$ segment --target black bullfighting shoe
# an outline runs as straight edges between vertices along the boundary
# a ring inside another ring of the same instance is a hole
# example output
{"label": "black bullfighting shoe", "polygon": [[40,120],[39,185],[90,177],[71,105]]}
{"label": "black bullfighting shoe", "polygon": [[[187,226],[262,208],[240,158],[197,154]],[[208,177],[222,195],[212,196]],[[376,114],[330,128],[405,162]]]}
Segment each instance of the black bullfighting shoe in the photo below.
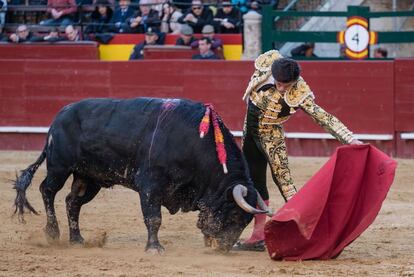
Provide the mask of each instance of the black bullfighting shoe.
{"label": "black bullfighting shoe", "polygon": [[254,251],[261,252],[265,251],[265,244],[264,240],[262,240],[252,243],[245,243],[241,241],[235,242],[237,243],[233,246],[232,250],[237,251]]}

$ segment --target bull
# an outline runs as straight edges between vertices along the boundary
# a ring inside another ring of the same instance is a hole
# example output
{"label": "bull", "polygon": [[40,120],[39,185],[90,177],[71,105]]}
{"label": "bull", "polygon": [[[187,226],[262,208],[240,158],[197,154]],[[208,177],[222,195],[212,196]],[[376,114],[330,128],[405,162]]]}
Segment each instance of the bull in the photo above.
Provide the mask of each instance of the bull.
{"label": "bull", "polygon": [[218,116],[217,126],[222,132],[228,173],[224,172],[216,151],[215,133],[209,131],[202,140],[199,134],[199,123],[206,114],[206,105],[188,100],[178,99],[135,98],[137,99],[88,99],[65,106],[56,116],[50,127],[43,150],[37,161],[26,168],[16,180],[14,185],[17,195],[15,201],[16,211],[21,219],[25,209],[38,214],[28,201],[25,193],[37,169],[46,158],[47,174],[39,186],[46,212],[47,221],[44,231],[49,240],[59,240],[60,234],[54,206],[55,195],[64,185],[69,176],[74,175],[70,193],[66,196],[66,207],[69,225],[69,239],[71,243],[84,243],[79,228],[79,215],[82,206],[92,200],[102,187],[107,188],[117,184],[122,185],[139,193],[142,213],[148,234],[148,238],[145,250],[159,253],[165,250],[158,240],[158,233],[161,223],[161,206],[166,207],[170,213],[199,211],[197,226],[204,235],[205,245],[227,253],[256,213],[267,213],[268,209],[258,195],[250,179],[245,160],[229,131]]}

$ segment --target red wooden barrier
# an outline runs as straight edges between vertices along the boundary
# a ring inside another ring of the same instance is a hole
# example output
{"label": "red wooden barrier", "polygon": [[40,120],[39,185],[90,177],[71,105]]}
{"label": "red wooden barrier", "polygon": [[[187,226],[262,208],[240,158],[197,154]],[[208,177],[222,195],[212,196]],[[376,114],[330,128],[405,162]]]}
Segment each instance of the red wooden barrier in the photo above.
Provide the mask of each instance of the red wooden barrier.
{"label": "red wooden barrier", "polygon": [[95,42],[84,41],[86,42],[78,42],[74,43],[66,42],[58,42],[53,44],[45,43],[12,44],[7,43],[5,44],[0,44],[0,59],[58,59],[99,60],[98,44]]}
{"label": "red wooden barrier", "polygon": [[[242,130],[243,121],[246,105],[241,99],[253,69],[253,63],[249,61],[207,61],[203,62],[187,60],[169,62],[161,60],[126,62],[31,60],[0,60],[0,126],[48,126],[59,109],[67,103],[90,97],[115,97],[124,98],[146,96],[179,98],[183,97],[205,102],[213,103],[230,129],[237,131]],[[407,77],[398,76],[399,72],[394,70],[394,61],[356,61],[316,62],[301,62],[304,77],[314,92],[318,104],[339,118],[355,133],[360,134],[395,135],[395,126],[407,126],[401,131],[414,132],[413,115],[394,120],[394,90],[396,99],[402,92],[397,90],[400,86],[408,92],[414,85],[414,80]],[[292,138],[288,140],[289,153],[293,155],[329,155],[338,143],[330,139],[314,139]],[[0,133],[0,149],[40,149],[44,142],[44,135],[32,135]],[[299,111],[286,125],[286,132],[315,133],[325,132],[303,113]],[[400,154],[405,157],[414,156],[414,148],[408,149],[397,153],[394,139],[388,140],[368,140],[390,154]],[[414,67],[414,60],[400,65]],[[398,98],[402,106],[405,102],[404,98]],[[395,80],[400,80],[399,86],[395,84]],[[395,123],[401,120],[409,123]]]}

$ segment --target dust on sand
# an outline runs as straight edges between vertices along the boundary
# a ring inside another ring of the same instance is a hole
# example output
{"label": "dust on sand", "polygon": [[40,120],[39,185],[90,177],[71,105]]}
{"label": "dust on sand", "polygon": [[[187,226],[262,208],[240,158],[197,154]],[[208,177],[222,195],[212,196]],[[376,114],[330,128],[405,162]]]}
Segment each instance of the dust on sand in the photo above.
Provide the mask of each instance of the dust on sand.
{"label": "dust on sand", "polygon": [[[166,251],[162,256],[145,254],[144,250],[147,234],[140,209],[138,194],[125,188],[118,186],[113,189],[102,189],[95,199],[83,207],[80,219],[81,232],[86,240],[86,247],[69,246],[67,223],[64,198],[69,192],[69,181],[57,195],[55,203],[61,232],[61,239],[58,243],[51,245],[47,243],[42,230],[45,224],[45,218],[42,200],[38,188],[45,174],[44,165],[40,168],[27,192],[28,199],[37,210],[42,212],[40,216],[26,215],[26,224],[19,223],[18,218],[12,216],[15,191],[10,187],[17,171],[23,169],[36,160],[38,152],[29,152],[5,151],[0,154],[0,276],[194,276],[290,276],[294,275],[313,276],[414,276],[414,160],[399,160],[395,181],[377,219],[365,233],[344,250],[337,259],[328,261],[278,262],[272,261],[266,252],[234,252],[224,255],[204,247],[202,235],[196,227],[197,213],[191,213],[171,215],[163,208],[163,222],[159,234]],[[326,160],[326,158],[291,158],[292,171],[297,184],[302,184],[309,179]],[[275,210],[283,204],[275,186],[269,185],[271,193],[271,206]],[[247,237],[251,229],[251,224],[241,237]]]}

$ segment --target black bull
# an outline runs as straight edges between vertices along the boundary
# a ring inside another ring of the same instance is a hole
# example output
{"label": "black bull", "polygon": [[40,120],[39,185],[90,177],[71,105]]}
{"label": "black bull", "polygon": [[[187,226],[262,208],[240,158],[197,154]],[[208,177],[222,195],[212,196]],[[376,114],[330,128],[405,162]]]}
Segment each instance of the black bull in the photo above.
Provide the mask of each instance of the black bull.
{"label": "black bull", "polygon": [[206,244],[220,250],[228,251],[252,219],[252,214],[266,211],[263,205],[261,210],[252,208],[261,203],[250,179],[245,161],[230,132],[219,119],[219,126],[223,133],[227,155],[228,174],[224,173],[221,165],[218,160],[212,127],[202,140],[198,132],[199,125],[206,109],[203,104],[181,99],[160,99],[139,98],[127,100],[105,99],[89,99],[66,106],[58,114],[51,125],[43,151],[37,161],[22,172],[14,184],[17,191],[16,209],[22,217],[25,206],[31,211],[37,213],[26,199],[25,192],[40,164],[47,158],[47,175],[40,185],[40,189],[46,210],[47,222],[45,229],[48,239],[59,239],[60,233],[54,207],[54,199],[56,194],[64,185],[69,176],[73,173],[73,181],[71,191],[66,198],[66,204],[71,243],[83,243],[79,228],[79,216],[81,207],[93,199],[101,188],[121,184],[139,193],[142,211],[148,232],[147,250],[163,251],[158,239],[158,233],[161,223],[161,205],[165,206],[172,215],[182,209],[182,212],[200,210],[197,226],[204,235]]}

